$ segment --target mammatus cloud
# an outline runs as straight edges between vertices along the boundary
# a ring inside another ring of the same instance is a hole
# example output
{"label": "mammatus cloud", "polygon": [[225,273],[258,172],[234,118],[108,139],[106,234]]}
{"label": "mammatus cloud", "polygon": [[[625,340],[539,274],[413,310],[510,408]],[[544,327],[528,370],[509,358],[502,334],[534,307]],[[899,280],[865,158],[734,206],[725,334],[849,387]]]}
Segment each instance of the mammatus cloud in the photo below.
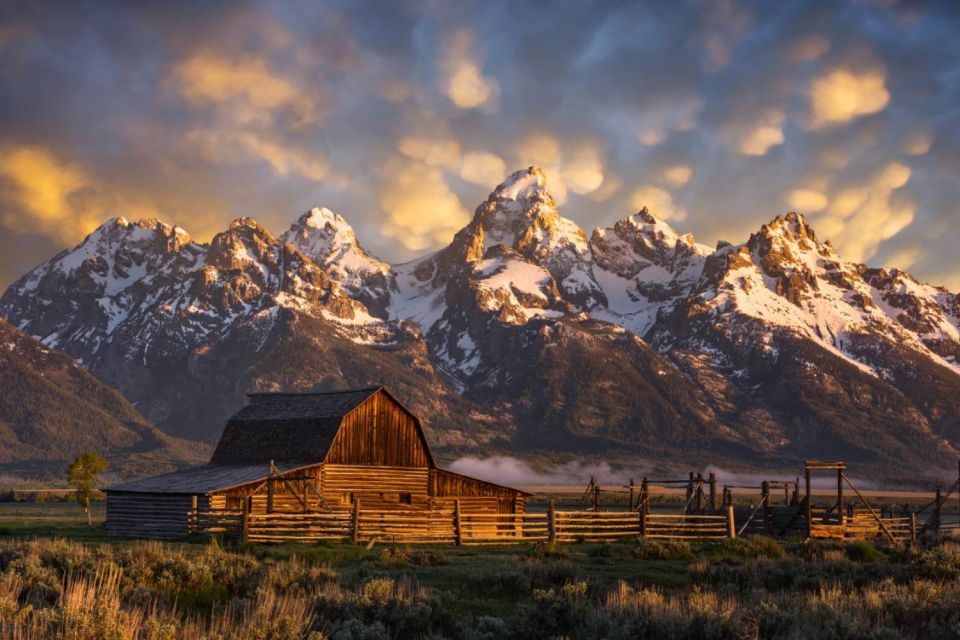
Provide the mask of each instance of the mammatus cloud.
{"label": "mammatus cloud", "polygon": [[[121,199],[116,193],[107,194],[82,168],[61,160],[45,148],[33,146],[0,148],[0,180],[3,184],[0,215],[4,224],[8,229],[21,233],[41,233],[67,244],[72,244],[97,227],[107,218],[112,216]],[[142,206],[137,207],[143,216],[153,213]]]}
{"label": "mammatus cloud", "polygon": [[836,69],[814,79],[810,89],[811,123],[812,128],[821,128],[841,124],[862,116],[878,112],[884,109],[890,101],[890,94],[886,87],[886,76],[884,70],[876,69],[859,73],[844,69]]}
{"label": "mammatus cloud", "polygon": [[474,151],[464,155],[460,169],[460,178],[483,187],[491,187],[503,180],[508,171],[505,163],[499,156],[485,151]]}
{"label": "mammatus cloud", "polygon": [[383,234],[394,239],[410,251],[420,251],[447,243],[451,240],[453,235],[469,221],[469,213],[463,206],[455,192],[449,187],[440,168],[423,163],[396,159],[387,163],[381,172],[382,180],[379,190],[379,205],[385,215],[385,219],[380,229]]}
{"label": "mammatus cloud", "polygon": [[785,199],[788,206],[792,209],[800,212],[809,213],[815,213],[824,209],[827,205],[829,200],[825,194],[814,189],[804,188],[790,190]]}
{"label": "mammatus cloud", "polygon": [[687,165],[674,165],[665,169],[662,174],[665,181],[673,187],[680,187],[685,185],[690,181],[693,176],[693,168]]}
{"label": "mammatus cloud", "polygon": [[480,62],[475,54],[475,38],[469,30],[458,30],[447,39],[439,65],[442,75],[442,91],[456,106],[465,109],[472,109],[494,105],[500,88],[496,80],[483,74]]}
{"label": "mammatus cloud", "polygon": [[785,138],[782,126],[785,120],[785,114],[778,110],[771,110],[762,116],[754,126],[740,133],[737,138],[737,148],[741,154],[752,156],[763,156],[773,147],[783,144]]}
{"label": "mammatus cloud", "polygon": [[192,105],[215,107],[220,114],[238,124],[269,124],[277,113],[282,113],[291,124],[296,125],[314,122],[319,118],[318,104],[308,88],[299,85],[268,67],[266,60],[251,55],[238,59],[230,59],[209,53],[201,53],[185,59],[172,71],[172,81],[182,96]]}
{"label": "mammatus cloud", "polygon": [[271,167],[274,173],[281,176],[295,174],[312,181],[319,182],[329,178],[329,164],[326,159],[306,149],[290,145],[269,135],[248,131],[228,129],[226,130],[198,130],[187,133],[184,138],[185,143],[209,161],[219,164],[244,164],[254,162],[262,162]]}
{"label": "mammatus cloud", "polygon": [[870,259],[876,252],[881,243],[895,236],[912,222],[915,216],[916,206],[912,200],[898,191],[910,181],[911,169],[900,163],[890,163],[879,172],[867,183],[860,186],[843,188],[832,197],[824,213],[816,218],[815,226],[821,236],[831,239],[841,257],[848,260],[861,262]]}
{"label": "mammatus cloud", "polygon": [[641,185],[633,190],[630,199],[630,203],[633,210],[639,210],[646,207],[658,217],[665,220],[682,221],[686,219],[687,215],[686,211],[676,205],[670,193],[663,189],[653,185]]}
{"label": "mammatus cloud", "polygon": [[589,195],[601,188],[604,183],[604,168],[602,156],[594,145],[583,143],[579,144],[571,143],[564,148],[559,138],[549,133],[535,132],[526,136],[514,146],[515,167],[523,167],[533,165],[541,167],[548,176],[550,192],[559,205],[566,204],[570,192],[580,195]]}

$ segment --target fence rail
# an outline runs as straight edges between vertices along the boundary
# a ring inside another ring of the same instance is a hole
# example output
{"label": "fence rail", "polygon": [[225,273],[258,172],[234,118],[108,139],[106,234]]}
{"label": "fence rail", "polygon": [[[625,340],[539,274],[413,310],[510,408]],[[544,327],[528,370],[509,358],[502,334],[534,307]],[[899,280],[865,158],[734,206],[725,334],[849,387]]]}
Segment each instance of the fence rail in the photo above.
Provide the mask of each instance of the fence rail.
{"label": "fence rail", "polygon": [[247,540],[259,542],[350,540],[356,543],[383,542],[407,544],[446,544],[471,545],[512,544],[545,541],[557,542],[610,541],[633,537],[694,539],[708,539],[735,536],[731,515],[654,515],[636,511],[564,511],[551,509],[548,513],[526,513],[462,512],[458,504],[452,509],[363,510],[354,502],[354,510],[319,513],[248,513],[241,511],[193,511],[188,514],[189,531],[212,533],[237,533]]}

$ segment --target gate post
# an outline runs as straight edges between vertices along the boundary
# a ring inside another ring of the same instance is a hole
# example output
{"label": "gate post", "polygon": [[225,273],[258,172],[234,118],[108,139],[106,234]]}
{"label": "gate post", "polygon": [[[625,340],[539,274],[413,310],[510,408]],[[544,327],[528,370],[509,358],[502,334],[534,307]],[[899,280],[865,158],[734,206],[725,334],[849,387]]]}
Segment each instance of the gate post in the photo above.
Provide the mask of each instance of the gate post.
{"label": "gate post", "polygon": [[812,529],[812,512],[811,477],[811,471],[809,466],[805,466],[805,479],[806,503],[807,538],[811,537]]}
{"label": "gate post", "polygon": [[548,505],[548,541],[551,543],[556,543],[557,539],[556,513],[554,499],[550,498]]}
{"label": "gate post", "polygon": [[460,501],[457,497],[454,502],[454,510],[453,514],[454,522],[455,546],[462,546],[462,535],[461,518]]}
{"label": "gate post", "polygon": [[359,540],[360,510],[360,506],[359,497],[354,499],[351,522],[352,536],[352,544],[358,544]]}
{"label": "gate post", "polygon": [[764,480],[761,484],[762,503],[764,522],[764,532],[768,537],[770,534],[770,519],[771,515],[770,500],[770,484],[768,480]]}
{"label": "gate post", "polygon": [[709,501],[711,512],[715,513],[717,509],[716,497],[717,480],[714,472],[712,470],[709,474]]}
{"label": "gate post", "polygon": [[916,514],[911,512],[910,517],[910,523],[911,541],[917,541],[916,518]]}
{"label": "gate post", "polygon": [[734,514],[734,509],[732,505],[727,507],[727,517],[728,537],[732,539],[732,538],[736,538],[736,530]]}

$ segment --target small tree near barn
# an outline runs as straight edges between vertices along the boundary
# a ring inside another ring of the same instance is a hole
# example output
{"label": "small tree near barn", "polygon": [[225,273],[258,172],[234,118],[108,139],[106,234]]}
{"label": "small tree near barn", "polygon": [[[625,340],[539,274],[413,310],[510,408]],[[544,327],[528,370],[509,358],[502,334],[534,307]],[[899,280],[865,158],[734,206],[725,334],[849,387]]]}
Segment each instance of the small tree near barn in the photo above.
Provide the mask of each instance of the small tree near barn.
{"label": "small tree near barn", "polygon": [[101,456],[95,453],[84,453],[77,457],[68,469],[68,482],[75,490],[75,501],[86,510],[88,521],[88,526],[92,527],[92,516],[90,503],[97,495],[99,475],[109,467],[109,463]]}

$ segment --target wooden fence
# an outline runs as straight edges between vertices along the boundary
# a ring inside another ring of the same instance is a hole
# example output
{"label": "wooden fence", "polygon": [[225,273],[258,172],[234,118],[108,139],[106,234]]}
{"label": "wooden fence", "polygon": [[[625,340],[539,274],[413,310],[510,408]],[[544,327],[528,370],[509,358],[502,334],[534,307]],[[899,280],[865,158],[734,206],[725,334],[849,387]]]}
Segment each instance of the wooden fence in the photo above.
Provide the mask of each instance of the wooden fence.
{"label": "wooden fence", "polygon": [[474,513],[462,512],[458,504],[452,509],[362,510],[356,502],[353,510],[322,513],[245,513],[241,511],[201,511],[188,513],[189,531],[194,532],[239,534],[246,540],[260,542],[347,540],[357,543],[444,544],[469,545],[512,544],[545,541],[558,542],[605,541],[641,537],[668,539],[714,539],[736,536],[732,509],[725,515],[691,515],[651,514],[635,511],[562,511],[551,508],[547,513],[530,512],[519,514]]}

